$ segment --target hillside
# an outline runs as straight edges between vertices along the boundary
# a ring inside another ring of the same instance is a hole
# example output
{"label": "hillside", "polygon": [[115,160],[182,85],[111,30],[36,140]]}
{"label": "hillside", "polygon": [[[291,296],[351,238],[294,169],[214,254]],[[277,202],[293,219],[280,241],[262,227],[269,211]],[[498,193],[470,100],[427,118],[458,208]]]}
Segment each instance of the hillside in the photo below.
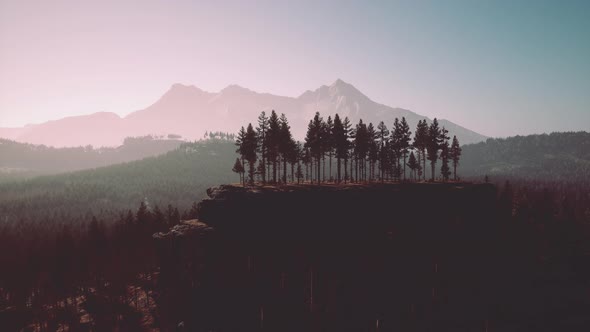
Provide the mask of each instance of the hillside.
{"label": "hillside", "polygon": [[[140,202],[145,200],[153,205],[165,206],[171,204],[178,206],[181,211],[189,208],[193,202],[201,198],[200,194],[208,187],[224,183],[238,182],[238,176],[230,171],[236,156],[234,142],[214,139],[195,143],[184,143],[177,149],[160,156],[118,165],[52,176],[45,176],[23,181],[5,181],[0,188],[0,218],[10,218],[18,216],[35,219],[40,216],[44,218],[61,213],[68,213],[74,216],[82,215],[91,210],[95,213],[115,214],[122,210],[136,207]],[[590,133],[580,132],[576,133],[555,133],[548,135],[535,135],[502,139],[491,139],[484,143],[463,146],[463,153],[457,173],[463,178],[481,181],[484,175],[490,176],[492,181],[508,178],[542,181],[590,183]],[[436,166],[439,173],[440,161]]]}
{"label": "hillside", "polygon": [[12,181],[4,183],[0,187],[0,219],[5,220],[23,219],[36,220],[59,219],[59,215],[82,216],[90,212],[102,217],[112,217],[123,211],[137,207],[143,200],[151,206],[158,205],[163,208],[169,204],[178,207],[181,211],[188,208],[208,187],[237,180],[229,167],[235,159],[233,143],[221,140],[209,140],[204,142],[184,143],[177,149],[160,156],[106,167],[51,176],[43,176],[28,180]]}
{"label": "hillside", "polygon": [[481,176],[485,174],[492,176],[511,177],[528,180],[535,179],[561,182],[565,181],[590,183],[590,132],[565,132],[537,135],[519,136],[502,139],[489,139],[484,142],[463,146],[463,155],[460,168],[461,172],[464,176]]}
{"label": "hillside", "polygon": [[[209,130],[236,133],[240,127],[256,119],[260,112],[273,110],[286,114],[295,130],[293,134],[297,139],[303,139],[308,120],[318,111],[325,117],[339,113],[341,117],[348,116],[354,124],[361,118],[365,122],[373,122],[376,126],[381,120],[391,127],[395,118],[406,117],[411,128],[415,128],[418,121],[426,117],[404,109],[390,107],[373,101],[352,85],[339,79],[329,86],[324,85],[312,91],[307,91],[298,97],[288,97],[256,92],[236,85],[231,85],[215,93],[204,91],[194,86],[175,84],[156,102],[143,110],[136,111],[123,118],[115,114],[103,112],[85,116],[70,117],[22,128],[0,128],[0,136],[18,141],[53,146],[74,146],[91,144],[95,146],[115,146],[120,144],[125,137],[132,136],[179,134],[191,140],[201,138],[204,132]],[[486,137],[447,120],[440,120],[440,124],[448,129],[451,135],[456,135],[462,143],[480,142]]]}
{"label": "hillside", "polygon": [[176,137],[166,138],[155,138],[151,136],[129,138],[125,139],[122,145],[115,148],[93,148],[92,146],[64,148],[55,148],[42,145],[36,145],[0,139],[0,182],[16,178],[26,178],[41,175],[46,175],[69,172],[85,169],[101,167],[141,159],[166,153],[179,147],[184,142]]}

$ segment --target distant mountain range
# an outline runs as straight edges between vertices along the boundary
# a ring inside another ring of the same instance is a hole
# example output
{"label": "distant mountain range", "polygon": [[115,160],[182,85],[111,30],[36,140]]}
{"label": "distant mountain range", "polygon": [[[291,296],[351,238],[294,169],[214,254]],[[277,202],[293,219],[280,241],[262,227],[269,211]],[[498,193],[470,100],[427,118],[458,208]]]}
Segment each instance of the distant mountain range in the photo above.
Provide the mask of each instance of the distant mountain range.
{"label": "distant mountain range", "polygon": [[[296,139],[303,139],[308,122],[318,110],[324,117],[338,113],[343,117],[347,115],[354,124],[361,118],[365,122],[372,122],[376,125],[381,120],[390,128],[395,118],[405,117],[413,129],[419,120],[427,118],[405,109],[391,107],[374,102],[350,84],[339,79],[329,86],[323,86],[313,91],[307,91],[296,98],[255,92],[236,85],[231,85],[216,93],[207,92],[193,86],[174,84],[157,102],[145,109],[134,112],[122,118],[113,113],[101,112],[89,115],[70,117],[20,128],[0,128],[0,137],[23,142],[59,147],[89,145],[98,146],[119,146],[125,137],[176,134],[188,139],[199,139],[207,131],[237,132],[240,127],[256,121],[257,117],[261,111],[275,110],[279,113],[285,113],[289,120]],[[484,136],[447,120],[440,119],[440,124],[450,131],[451,136],[456,134],[462,144],[476,143],[485,140]]]}

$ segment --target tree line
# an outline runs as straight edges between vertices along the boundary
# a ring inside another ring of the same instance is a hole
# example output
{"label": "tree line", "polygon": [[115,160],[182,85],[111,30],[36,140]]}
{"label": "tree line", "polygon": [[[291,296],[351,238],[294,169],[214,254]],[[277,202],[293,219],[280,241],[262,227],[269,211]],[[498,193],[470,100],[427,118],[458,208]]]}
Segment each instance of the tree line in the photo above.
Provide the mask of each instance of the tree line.
{"label": "tree line", "polygon": [[[390,130],[382,120],[376,127],[371,123],[367,124],[361,120],[354,126],[346,116],[343,121],[338,113],[324,120],[318,111],[309,122],[305,141],[301,143],[293,138],[287,117],[283,113],[279,117],[273,109],[269,117],[264,111],[258,116],[256,129],[250,122],[246,128],[242,127],[237,135],[236,142],[238,156],[231,170],[239,174],[241,183],[245,185],[257,182],[275,184],[293,182],[299,183],[308,181],[312,183],[332,182],[336,183],[386,181],[426,181],[427,160],[430,166],[430,181],[436,181],[437,162],[441,160],[440,177],[441,181],[458,180],[457,169],[461,155],[461,148],[456,135],[451,140],[446,129],[440,127],[436,117],[429,125],[425,119],[418,122],[413,136],[405,117],[400,120],[396,118]],[[328,169],[328,177],[326,180],[326,165]]]}
{"label": "tree line", "polygon": [[56,219],[29,221],[0,222],[0,265],[2,269],[0,276],[0,325],[3,331],[55,331],[59,330],[80,331],[108,331],[113,330],[136,331],[146,330],[142,318],[146,316],[158,317],[162,312],[151,312],[155,305],[156,287],[157,255],[151,234],[167,230],[184,219],[196,218],[196,204],[189,210],[181,213],[176,207],[169,205],[163,209],[142,202],[136,210],[121,211],[118,217],[105,219],[89,214],[81,218],[63,216]]}
{"label": "tree line", "polygon": [[504,138],[488,139],[484,142],[463,146],[462,173],[464,178],[488,174],[493,177],[538,181],[554,181],[571,184],[584,184],[589,188],[590,180],[590,132],[555,132],[547,134],[519,136]]}

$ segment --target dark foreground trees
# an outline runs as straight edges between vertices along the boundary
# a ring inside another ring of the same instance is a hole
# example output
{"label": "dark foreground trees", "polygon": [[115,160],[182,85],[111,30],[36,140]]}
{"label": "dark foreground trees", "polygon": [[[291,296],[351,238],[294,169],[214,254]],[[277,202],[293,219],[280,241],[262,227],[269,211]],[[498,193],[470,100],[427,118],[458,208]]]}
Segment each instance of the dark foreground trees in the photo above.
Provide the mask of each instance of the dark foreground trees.
{"label": "dark foreground trees", "polygon": [[[404,117],[395,120],[390,131],[384,122],[380,122],[376,128],[370,123],[364,123],[361,118],[357,124],[352,125],[348,118],[342,119],[338,114],[325,120],[318,111],[309,122],[303,146],[294,140],[287,117],[283,113],[279,117],[273,109],[269,118],[263,111],[258,118],[258,127],[255,132],[250,124],[239,131],[236,141],[241,164],[244,169],[248,163],[248,181],[251,185],[258,179],[265,185],[268,166],[272,166],[272,178],[270,182],[274,184],[293,182],[301,183],[302,179],[318,184],[329,182],[335,183],[385,181],[408,181],[407,168],[410,168],[410,180],[415,181],[426,178],[426,159],[430,162],[430,179],[435,182],[437,162],[442,159],[440,179],[447,182],[450,178],[450,165],[452,161],[453,179],[457,180],[457,168],[461,154],[458,138],[454,137],[450,147],[448,133],[444,127],[440,128],[436,117],[429,125],[426,119],[419,121],[412,140],[410,127]],[[297,168],[301,166],[301,177],[296,175]],[[331,163],[334,157],[336,162],[335,168]],[[236,161],[234,171],[240,169]]]}
{"label": "dark foreground trees", "polygon": [[2,269],[0,276],[0,326],[2,331],[110,331],[114,330],[139,331],[147,329],[143,319],[153,319],[159,315],[154,309],[157,298],[157,258],[152,234],[163,231],[179,223],[181,216],[170,204],[165,212],[157,206],[150,207],[142,201],[137,211],[121,212],[119,218],[112,220],[104,220],[91,214],[84,216],[67,215],[48,217],[44,220],[30,220],[23,218],[14,222],[3,222],[0,226],[0,265]]}

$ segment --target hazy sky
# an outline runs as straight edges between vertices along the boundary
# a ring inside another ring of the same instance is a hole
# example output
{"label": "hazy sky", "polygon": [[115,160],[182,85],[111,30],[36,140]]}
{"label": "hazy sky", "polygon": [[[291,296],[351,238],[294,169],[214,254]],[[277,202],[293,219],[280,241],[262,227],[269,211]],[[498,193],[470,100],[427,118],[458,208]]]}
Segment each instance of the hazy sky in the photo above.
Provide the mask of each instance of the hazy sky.
{"label": "hazy sky", "polygon": [[123,115],[149,106],[174,83],[192,84],[208,91],[216,91],[235,83],[256,91],[293,96],[340,78],[354,85],[373,100],[395,107],[402,107],[430,117],[445,118],[486,135],[499,136],[557,131],[590,129],[590,1],[400,1],[332,1],[235,1],[52,1],[0,0],[0,126],[19,126],[72,115],[108,111]]}

